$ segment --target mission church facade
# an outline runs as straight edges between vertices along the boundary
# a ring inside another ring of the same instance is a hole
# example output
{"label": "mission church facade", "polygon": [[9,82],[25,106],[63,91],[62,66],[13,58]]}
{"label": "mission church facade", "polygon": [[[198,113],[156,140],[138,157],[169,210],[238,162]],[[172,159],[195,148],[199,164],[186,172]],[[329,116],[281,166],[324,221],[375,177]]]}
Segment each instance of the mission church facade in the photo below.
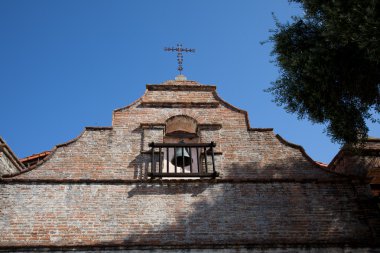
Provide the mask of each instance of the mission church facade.
{"label": "mission church facade", "polygon": [[145,94],[130,105],[113,111],[111,127],[87,127],[77,138],[56,146],[53,150],[22,160],[18,159],[4,141],[0,140],[0,251],[74,251],[87,252],[93,250],[102,252],[135,250],[195,252],[221,251],[226,252],[380,252],[380,212],[375,200],[378,193],[380,140],[370,139],[359,156],[343,149],[328,167],[312,160],[300,146],[288,142],[268,128],[251,128],[246,112],[222,100],[216,92],[216,86],[201,84],[181,77],[176,80],[146,86]]}

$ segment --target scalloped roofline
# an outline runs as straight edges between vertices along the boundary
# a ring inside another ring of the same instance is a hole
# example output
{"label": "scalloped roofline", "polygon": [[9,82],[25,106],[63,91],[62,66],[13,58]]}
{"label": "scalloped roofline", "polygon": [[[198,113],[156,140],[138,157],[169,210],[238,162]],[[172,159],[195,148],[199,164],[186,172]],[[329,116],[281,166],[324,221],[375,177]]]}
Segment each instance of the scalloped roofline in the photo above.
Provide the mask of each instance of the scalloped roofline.
{"label": "scalloped roofline", "polygon": [[276,134],[275,137],[283,144],[292,148],[299,150],[301,153],[307,160],[318,168],[325,172],[327,172],[330,174],[347,177],[346,176],[341,174],[334,171],[329,170],[328,168],[323,166],[311,158],[306,152],[304,148],[300,145],[292,143],[286,140],[278,134]]}
{"label": "scalloped roofline", "polygon": [[[247,130],[250,131],[259,131],[257,132],[273,131],[273,128],[251,128],[249,119],[248,112],[233,105],[227,102],[220,97],[216,91],[216,85],[202,85],[197,82],[193,81],[185,81],[188,82],[193,82],[197,84],[197,85],[174,84],[168,83],[170,81],[167,81],[161,84],[146,84],[146,89],[143,95],[130,104],[126,106],[113,110],[112,125],[114,121],[114,113],[128,109],[142,101],[144,96],[146,95],[148,91],[153,90],[194,90],[211,91],[215,99],[223,105],[232,110],[243,114],[245,118]],[[178,81],[172,81],[175,82],[180,82]]]}
{"label": "scalloped roofline", "polygon": [[3,178],[12,178],[20,175],[33,170],[37,168],[52,158],[57,150],[62,147],[67,146],[74,143],[82,137],[86,131],[92,131],[107,130],[111,130],[114,128],[110,127],[95,127],[89,126],[84,128],[80,134],[76,137],[66,142],[59,144],[55,145],[50,151],[50,154],[45,157],[42,159],[37,163],[29,168],[27,168],[19,173],[17,174],[7,176],[3,176]]}
{"label": "scalloped roofline", "polygon": [[143,95],[128,105],[123,107],[118,108],[113,110],[112,120],[112,124],[113,126],[114,117],[114,113],[120,111],[127,109],[128,109],[142,100],[142,99],[147,92],[147,90],[146,90]]}
{"label": "scalloped roofline", "polygon": [[273,128],[251,128],[249,118],[248,112],[245,110],[239,108],[227,102],[221,98],[215,90],[213,93],[214,97],[222,104],[228,108],[229,108],[234,111],[241,113],[245,116],[246,126],[248,131],[257,131],[261,132],[268,131],[273,131]]}
{"label": "scalloped roofline", "polygon": [[[244,115],[247,131],[265,132],[269,131],[273,132],[273,128],[251,128],[248,113],[247,111],[239,108],[227,102],[221,98],[218,94],[216,90],[216,86],[212,85],[202,85],[197,82],[193,81],[185,81],[195,83],[191,85],[181,84],[172,84],[179,81],[173,81],[171,82],[167,81],[161,84],[147,84],[146,89],[143,95],[134,101],[130,104],[126,106],[113,110],[112,121],[112,126],[114,122],[114,113],[117,112],[128,109],[142,101],[143,97],[146,95],[149,90],[207,90],[211,92],[216,100],[221,104],[226,107],[236,112],[240,113]],[[24,170],[17,174],[8,177],[14,177],[37,168],[53,157],[57,149],[74,143],[81,138],[86,131],[107,130],[111,130],[114,128],[112,127],[87,127],[76,137],[68,141],[61,144],[58,144],[52,149],[50,154],[43,158],[43,159],[33,166]],[[307,154],[304,148],[300,145],[295,144],[288,141],[283,138],[278,134],[274,136],[283,144],[292,148],[299,150],[304,157],[313,165],[318,168],[326,172],[342,176],[342,174],[332,171],[320,165]],[[377,141],[380,139],[376,139],[373,141]]]}
{"label": "scalloped roofline", "polygon": [[[201,85],[197,82],[193,81],[188,82],[193,82],[200,85],[197,85],[173,84],[168,81],[162,84],[147,84],[146,89],[143,95],[128,106],[124,107],[114,110],[114,112],[122,110],[127,109],[139,102],[141,102],[143,98],[147,93],[148,91],[153,90],[204,90],[212,92],[213,96],[219,103],[232,110],[239,113],[244,114],[246,126],[248,131],[265,132],[269,131],[273,132],[273,128],[251,128],[250,123],[248,112],[233,105],[222,99],[217,92],[217,87],[214,85]],[[287,146],[291,147],[300,151],[301,153],[310,163],[324,171],[331,173],[332,172],[319,164],[308,155],[303,147],[301,146],[287,141],[283,138],[280,135],[276,134],[276,138],[282,143]]]}

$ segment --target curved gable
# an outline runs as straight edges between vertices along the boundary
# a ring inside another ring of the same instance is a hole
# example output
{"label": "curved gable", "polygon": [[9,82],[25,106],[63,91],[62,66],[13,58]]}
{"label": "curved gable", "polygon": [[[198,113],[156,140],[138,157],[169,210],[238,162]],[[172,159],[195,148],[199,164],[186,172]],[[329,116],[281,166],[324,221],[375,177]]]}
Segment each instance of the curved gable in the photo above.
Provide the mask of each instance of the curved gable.
{"label": "curved gable", "polygon": [[233,106],[220,98],[216,92],[216,86],[199,84],[191,81],[173,81],[158,85],[147,85],[144,95],[128,106],[113,111],[113,126],[109,128],[88,128],[78,137],[66,143],[57,145],[50,154],[35,166],[27,170],[17,178],[34,179],[117,180],[135,180],[146,179],[151,163],[148,143],[153,142],[159,143],[163,142],[165,134],[178,131],[196,134],[198,142],[205,143],[216,142],[216,163],[221,179],[245,179],[264,180],[279,179],[283,180],[298,179],[315,179],[336,177],[336,175],[323,169],[308,156],[302,147],[288,142],[273,133],[273,128],[251,128],[247,112]]}

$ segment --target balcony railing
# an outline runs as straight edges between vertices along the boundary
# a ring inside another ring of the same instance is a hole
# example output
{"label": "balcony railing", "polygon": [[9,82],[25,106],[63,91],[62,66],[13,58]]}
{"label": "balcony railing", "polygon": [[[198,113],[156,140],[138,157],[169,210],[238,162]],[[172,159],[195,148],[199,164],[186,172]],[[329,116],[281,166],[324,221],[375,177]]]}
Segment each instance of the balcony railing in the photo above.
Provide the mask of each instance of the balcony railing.
{"label": "balcony railing", "polygon": [[151,170],[148,174],[151,178],[158,177],[210,177],[214,178],[220,175],[216,170],[215,165],[215,161],[214,150],[215,144],[214,142],[208,143],[155,143],[153,142],[148,145],[151,147]]}

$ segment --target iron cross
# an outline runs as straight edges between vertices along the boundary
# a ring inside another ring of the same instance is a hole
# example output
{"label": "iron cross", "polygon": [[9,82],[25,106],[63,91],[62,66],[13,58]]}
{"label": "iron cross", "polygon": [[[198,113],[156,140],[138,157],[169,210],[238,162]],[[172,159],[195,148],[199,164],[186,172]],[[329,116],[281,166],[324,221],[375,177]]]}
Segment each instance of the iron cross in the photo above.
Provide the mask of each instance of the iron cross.
{"label": "iron cross", "polygon": [[192,49],[182,48],[182,44],[177,44],[177,46],[176,48],[172,47],[171,48],[165,47],[164,50],[167,51],[175,51],[177,52],[178,70],[181,75],[183,68],[182,64],[183,62],[183,57],[182,52],[195,52],[195,49]]}

